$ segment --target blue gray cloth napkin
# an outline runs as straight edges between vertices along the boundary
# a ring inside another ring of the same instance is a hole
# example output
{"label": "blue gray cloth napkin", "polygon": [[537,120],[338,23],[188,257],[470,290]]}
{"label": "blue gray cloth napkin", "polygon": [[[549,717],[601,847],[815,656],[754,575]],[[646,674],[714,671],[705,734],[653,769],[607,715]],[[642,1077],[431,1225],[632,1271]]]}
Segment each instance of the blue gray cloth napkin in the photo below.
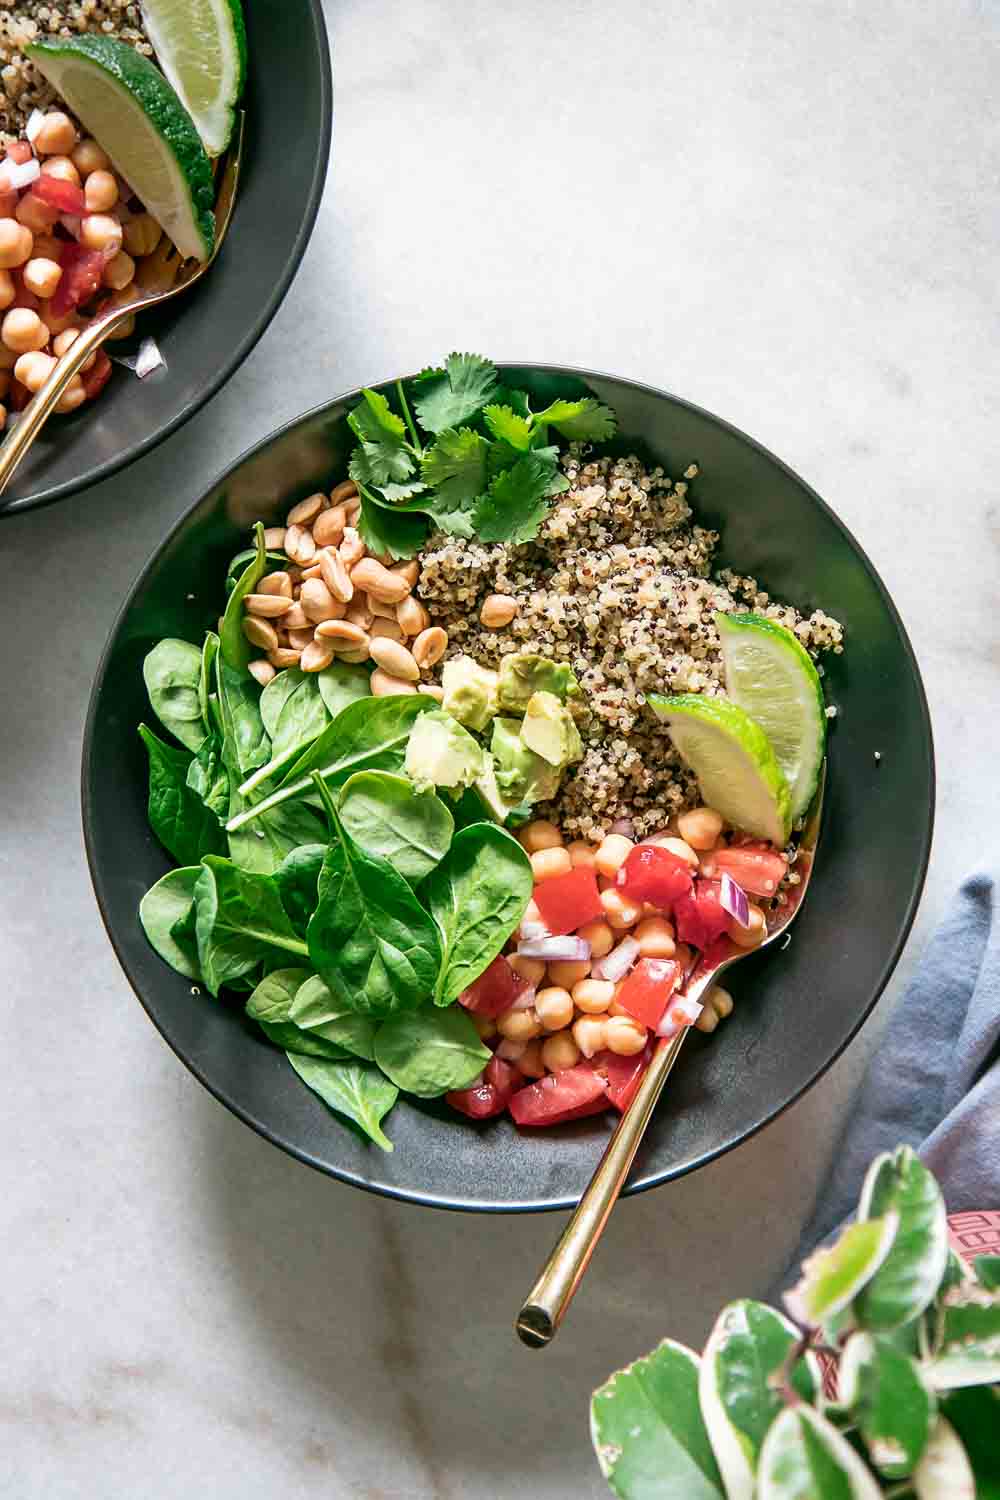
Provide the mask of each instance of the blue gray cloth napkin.
{"label": "blue gray cloth napkin", "polygon": [[785,1286],[805,1256],[855,1209],[865,1173],[872,1158],[903,1143],[911,1145],[939,1180],[949,1212],[1000,1208],[1000,875],[986,869],[965,879],[951,910],[931,940],[916,973],[897,1008],[851,1110],[828,1177],[787,1274],[778,1285]]}

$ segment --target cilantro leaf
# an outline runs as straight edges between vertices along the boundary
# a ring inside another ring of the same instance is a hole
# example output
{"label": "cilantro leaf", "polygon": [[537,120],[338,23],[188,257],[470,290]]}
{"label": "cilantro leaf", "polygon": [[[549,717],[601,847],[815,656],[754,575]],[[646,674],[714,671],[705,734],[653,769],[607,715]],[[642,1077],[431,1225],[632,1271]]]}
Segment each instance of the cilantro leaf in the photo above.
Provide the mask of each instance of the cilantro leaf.
{"label": "cilantro leaf", "polygon": [[532,450],[520,457],[512,467],[499,474],[492,482],[487,493],[477,500],[473,515],[475,533],[483,542],[528,542],[536,536],[548,509],[546,498],[553,482],[555,466],[547,451]]}
{"label": "cilantro leaf", "polygon": [[508,406],[516,413],[529,420],[531,416],[528,394],[523,391],[512,389],[499,384],[492,393],[491,398],[492,404]]}
{"label": "cilantro leaf", "polygon": [[[392,505],[408,501],[427,491],[427,485],[417,480],[409,480],[402,483],[389,482],[379,486],[380,494],[385,501]],[[421,509],[423,505],[407,507],[409,509]]]}
{"label": "cilantro leaf", "polygon": [[363,399],[348,415],[348,424],[361,442],[361,448],[353,455],[350,468],[351,476],[356,482],[378,485],[407,479],[414,472],[415,462],[406,439],[406,429],[403,420],[392,411],[385,397],[376,391],[365,389],[362,393]]}
{"label": "cilantro leaf", "polygon": [[530,419],[517,413],[508,406],[495,404],[491,404],[484,409],[484,419],[489,430],[496,439],[504,441],[520,452],[527,451],[532,442],[532,428]]}
{"label": "cilantro leaf", "polygon": [[569,489],[570,485],[569,480],[559,467],[559,450],[556,445],[541,447],[536,449],[539,456],[551,465],[551,480],[545,492],[546,496],[555,496]]}
{"label": "cilantro leaf", "polygon": [[572,441],[603,441],[611,437],[616,429],[616,417],[611,409],[598,403],[594,398],[588,397],[577,401],[557,400],[533,418],[536,425],[549,424],[555,426],[562,435]]}
{"label": "cilantro leaf", "polygon": [[370,491],[362,490],[362,507],[357,523],[359,534],[371,554],[378,556],[389,554],[395,559],[410,558],[417,554],[423,545],[428,531],[428,521],[425,515],[396,510],[380,503]]}
{"label": "cilantro leaf", "polygon": [[434,493],[427,507],[441,529],[465,537],[473,536],[471,511],[474,502],[488,486],[487,457],[490,446],[481,435],[464,426],[461,430],[446,429],[440,433],[434,446],[425,454],[421,467],[423,478]]}
{"label": "cilantro leaf", "polygon": [[414,381],[414,405],[418,419],[425,430],[434,434],[468,423],[492,397],[498,383],[497,371],[491,362],[477,355],[452,353],[447,357],[444,368],[425,369]]}

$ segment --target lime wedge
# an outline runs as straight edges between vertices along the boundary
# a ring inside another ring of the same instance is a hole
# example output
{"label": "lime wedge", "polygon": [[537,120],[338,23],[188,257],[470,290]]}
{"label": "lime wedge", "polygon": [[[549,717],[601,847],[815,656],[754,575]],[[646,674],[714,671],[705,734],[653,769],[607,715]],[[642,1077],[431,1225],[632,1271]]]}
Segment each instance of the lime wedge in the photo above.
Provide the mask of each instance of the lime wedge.
{"label": "lime wedge", "polygon": [[728,696],[754,719],[766,733],[790,789],[792,821],[801,816],[810,803],[817,784],[824,754],[827,722],[821,681],[811,658],[791,631],[771,620],[751,614],[715,614],[715,622],[721,638]]}
{"label": "lime wedge", "polygon": [[142,0],[141,9],[146,32],[155,50],[157,61],[189,112],[210,156],[219,156],[230,140],[234,122],[234,107],[243,91],[246,67],[246,37],[240,0]]}
{"label": "lime wedge", "polygon": [[781,850],[787,843],[791,825],[789,788],[765,733],[743,709],[726,699],[691,694],[674,696],[650,694],[647,701],[657,716],[667,724],[674,746],[696,775],[705,802],[717,810],[732,827],[768,841]]}
{"label": "lime wedge", "polygon": [[170,84],[153,64],[128,45],[103,35],[83,35],[62,40],[38,42],[26,48],[28,55],[102,147],[183,256],[207,260],[214,244],[213,182],[210,163],[191,118]]}

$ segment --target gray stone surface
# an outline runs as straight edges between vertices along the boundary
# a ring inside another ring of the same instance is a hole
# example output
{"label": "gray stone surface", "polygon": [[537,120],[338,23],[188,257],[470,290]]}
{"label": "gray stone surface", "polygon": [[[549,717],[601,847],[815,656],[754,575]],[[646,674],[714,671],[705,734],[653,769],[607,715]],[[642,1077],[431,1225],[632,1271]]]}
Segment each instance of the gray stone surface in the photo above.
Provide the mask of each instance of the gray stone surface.
{"label": "gray stone surface", "polygon": [[[666,1332],[697,1342],[727,1295],[760,1291],[793,1244],[858,1076],[925,936],[960,877],[997,838],[1000,804],[993,738],[997,709],[998,397],[995,143],[996,9],[969,1],[830,5],[829,0],[589,4],[467,0],[329,0],[337,86],[334,165],[316,233],[291,294],[257,351],[219,397],[168,444],[102,488],[0,527],[3,811],[0,815],[0,958],[5,1004],[0,1121],[4,1160],[0,1492],[24,1500],[316,1497],[598,1496],[604,1492],[588,1447],[586,1398],[593,1383]],[[457,344],[504,358],[584,363],[663,385],[720,413],[776,450],[830,501],[868,548],[912,633],[932,703],[940,769],[939,817],[931,875],[909,951],[874,1021],[818,1087],[763,1135],[699,1174],[620,1207],[563,1334],[545,1355],[521,1350],[509,1329],[514,1311],[559,1226],[555,1217],[462,1219],[378,1201],[309,1173],[242,1126],[200,1089],[162,1044],[132,998],[97,919],[79,836],[78,755],[89,681],[123,592],[171,522],[248,443],[327,395],[419,365]]]}

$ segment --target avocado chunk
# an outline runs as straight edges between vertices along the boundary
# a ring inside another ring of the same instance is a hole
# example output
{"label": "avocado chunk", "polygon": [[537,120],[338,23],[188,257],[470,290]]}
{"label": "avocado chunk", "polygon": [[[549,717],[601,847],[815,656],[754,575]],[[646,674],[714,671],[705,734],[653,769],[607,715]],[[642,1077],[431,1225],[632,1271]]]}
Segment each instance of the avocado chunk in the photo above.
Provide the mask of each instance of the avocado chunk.
{"label": "avocado chunk", "polygon": [[556,795],[560,781],[560,772],[527,746],[521,738],[519,721],[504,717],[494,719],[491,748],[495,767],[496,782],[502,797],[511,805],[549,800]]}
{"label": "avocado chunk", "polygon": [[490,751],[483,751],[484,769],[474,783],[473,790],[485,807],[491,819],[503,825],[512,810],[512,805],[506,801],[497,783],[495,762]]}
{"label": "avocado chunk", "polygon": [[498,677],[495,671],[479,666],[470,656],[462,655],[446,662],[442,673],[443,708],[468,729],[484,730],[498,710]]}
{"label": "avocado chunk", "polygon": [[521,652],[503,656],[499,671],[499,708],[506,712],[523,713],[534,692],[543,691],[553,694],[562,702],[581,695],[580,685],[570,666],[536,654]]}
{"label": "avocado chunk", "polygon": [[404,765],[405,772],[418,791],[427,791],[439,787],[455,789],[471,786],[483,772],[484,752],[475,739],[448,713],[442,710],[431,710],[421,715],[414,723],[408,739]]}
{"label": "avocado chunk", "polygon": [[536,691],[529,700],[521,727],[521,738],[529,748],[559,770],[582,757],[583,751],[581,737],[570,712],[552,692]]}

